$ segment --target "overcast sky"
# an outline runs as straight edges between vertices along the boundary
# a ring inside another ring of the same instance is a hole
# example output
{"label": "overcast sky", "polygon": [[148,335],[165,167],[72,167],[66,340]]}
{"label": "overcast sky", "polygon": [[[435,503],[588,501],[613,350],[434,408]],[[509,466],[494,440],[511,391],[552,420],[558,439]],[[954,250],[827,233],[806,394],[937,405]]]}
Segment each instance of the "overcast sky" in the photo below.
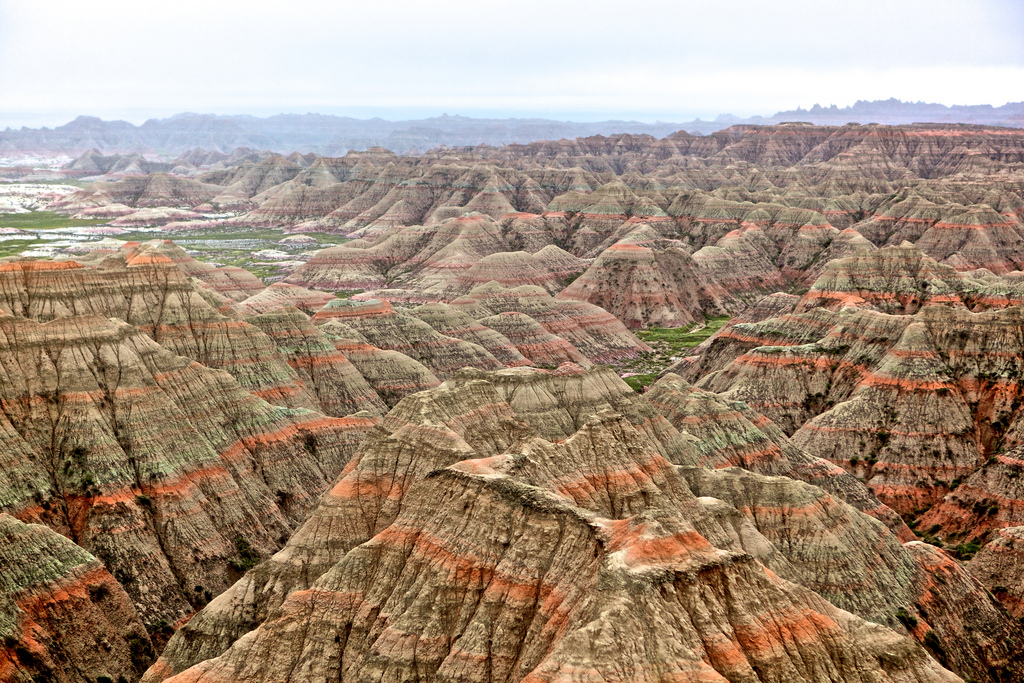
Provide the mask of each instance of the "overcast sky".
{"label": "overcast sky", "polygon": [[859,99],[897,98],[955,104],[1024,101],[1024,3],[1020,0],[856,0],[714,0],[513,0],[277,0],[131,0],[0,0],[0,126],[56,125],[82,113],[137,122],[185,111],[259,114],[320,112],[366,117],[407,118],[441,114],[532,116],[580,120],[619,119],[682,121],[725,113],[746,116],[819,103],[845,106]]}

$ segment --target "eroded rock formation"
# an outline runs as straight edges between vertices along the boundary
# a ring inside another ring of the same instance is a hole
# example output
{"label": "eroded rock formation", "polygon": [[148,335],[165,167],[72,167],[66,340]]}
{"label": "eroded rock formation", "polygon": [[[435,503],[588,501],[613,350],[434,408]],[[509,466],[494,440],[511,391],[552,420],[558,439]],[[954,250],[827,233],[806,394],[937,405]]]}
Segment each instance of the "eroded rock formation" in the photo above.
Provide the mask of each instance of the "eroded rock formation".
{"label": "eroded rock formation", "polygon": [[[314,516],[281,552],[211,604],[176,635],[146,679],[182,681],[247,677],[297,680],[328,675],[355,677],[371,670],[387,676],[418,670],[437,677],[486,671],[502,680],[555,679],[584,665],[596,677],[623,667],[656,671],[668,666],[686,681],[712,676],[813,680],[823,670],[836,680],[857,680],[865,671],[920,680],[954,680],[913,640],[839,610],[803,586],[781,578],[777,572],[827,582],[829,563],[771,538],[785,531],[757,508],[777,509],[786,486],[807,492],[824,528],[830,514],[851,515],[887,545],[863,543],[864,560],[843,560],[888,570],[909,592],[916,564],[885,527],[810,485],[724,469],[691,484],[665,456],[692,461],[693,445],[666,422],[659,428],[644,400],[600,371],[584,372],[566,365],[555,374],[526,369],[459,375],[437,389],[404,399],[365,443]],[[770,647],[799,623],[804,636],[785,648]],[[723,498],[695,498],[691,485],[712,489]],[[553,442],[538,434],[567,429],[567,438]],[[616,632],[616,643],[602,644],[601,631]],[[862,609],[885,610],[867,595]],[[886,595],[895,605],[906,595]],[[710,610],[720,619],[699,619]],[[756,610],[771,611],[767,621]]]}
{"label": "eroded rock formation", "polygon": [[151,662],[154,654],[149,636],[129,598],[101,562],[68,539],[41,525],[23,523],[7,514],[0,513],[0,631],[0,678],[11,683],[31,683],[42,680],[64,683],[103,678],[135,680]]}
{"label": "eroded rock formation", "polygon": [[[440,148],[415,157],[373,149],[336,158],[243,151],[228,155],[192,151],[171,163],[86,153],[67,172],[108,178],[48,205],[69,215],[178,229],[330,231],[351,240],[316,253],[292,253],[292,277],[269,287],[245,270],[201,263],[169,241],[68,249],[59,261],[0,261],[0,522],[1,676],[133,680],[158,652],[147,681],[443,679],[519,681],[659,680],[1004,681],[1021,679],[1020,527],[1024,522],[1022,389],[1024,270],[1024,135],[1011,129],[940,125],[831,127],[784,124],[736,127],[710,135],[614,136],[491,147]],[[679,326],[726,312],[736,317],[639,395],[617,377],[654,357],[628,327]],[[319,241],[300,234],[280,243],[285,250]]]}
{"label": "eroded rock formation", "polygon": [[235,566],[273,552],[314,505],[318,494],[335,478],[374,421],[368,417],[330,418],[311,410],[274,407],[253,396],[226,373],[214,371],[172,353],[129,324],[98,317],[59,318],[45,324],[4,315],[0,319],[0,352],[4,360],[0,419],[5,457],[2,478],[2,509],[23,521],[44,523],[82,546],[109,567],[148,623],[176,622],[233,581]]}

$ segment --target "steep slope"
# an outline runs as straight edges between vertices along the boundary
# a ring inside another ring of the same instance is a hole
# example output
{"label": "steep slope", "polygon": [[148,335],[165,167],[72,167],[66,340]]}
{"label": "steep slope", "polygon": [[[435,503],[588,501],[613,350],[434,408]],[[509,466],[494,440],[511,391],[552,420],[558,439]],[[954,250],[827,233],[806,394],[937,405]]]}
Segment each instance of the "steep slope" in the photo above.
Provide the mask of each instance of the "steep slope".
{"label": "steep slope", "polygon": [[[1024,135],[1018,130],[955,125],[737,126],[711,135],[616,135],[489,147],[446,147],[403,157],[379,148],[335,158],[238,150],[230,155],[193,150],[171,163],[88,152],[67,173],[119,177],[81,190],[3,188],[0,203],[140,226],[181,218],[172,228],[340,232],[351,240],[311,258],[288,283],[268,287],[246,271],[199,263],[170,242],[79,244],[112,228],[76,228],[60,262],[0,261],[0,359],[6,379],[0,383],[0,515],[44,523],[106,564],[156,650],[193,613],[148,677],[214,680],[403,679],[600,680],[943,680],[942,665],[968,681],[1022,680],[1018,536],[1024,517],[1023,310]],[[39,595],[57,611],[21,610],[0,661],[63,677],[77,659],[89,683],[106,675],[92,651],[117,618],[75,587],[68,601],[44,579]],[[679,325],[727,310],[736,317],[641,395],[629,389],[611,368],[650,352],[625,326]],[[131,642],[112,636],[111,664],[131,680]],[[11,216],[10,225],[32,226],[44,216]]]}
{"label": "steep slope", "polygon": [[3,564],[0,581],[0,678],[11,683],[30,683],[43,680],[60,683],[98,680],[105,676],[110,680],[137,680],[151,660],[153,652],[149,637],[128,597],[100,561],[64,537],[43,526],[25,524],[4,513],[0,513],[0,558]]}
{"label": "steep slope", "polygon": [[[551,375],[525,369],[501,371],[497,387],[478,371],[402,401],[364,445],[340,481],[289,546],[200,613],[173,640],[146,680],[155,681],[182,670],[172,681],[247,679],[310,680],[323,677],[398,676],[418,671],[433,677],[473,675],[482,671],[497,680],[560,680],[570,671],[589,671],[588,681],[624,668],[654,677],[667,670],[683,681],[727,677],[742,680],[861,680],[866,672],[879,680],[955,680],[910,639],[839,610],[805,588],[780,578],[755,557],[781,569],[791,566],[743,514],[724,501],[697,497],[660,451],[664,449],[623,413],[589,412],[560,444],[536,436],[531,424],[549,424],[550,408],[522,421],[503,395],[534,411],[543,407],[513,387],[553,381],[600,400],[615,400],[618,390],[601,390],[603,371],[581,373],[567,369]],[[572,392],[561,399],[566,408],[578,405]],[[616,646],[606,644],[601,633],[615,633]],[[253,621],[264,623],[242,639]],[[620,381],[623,397],[633,393]],[[883,536],[885,527],[868,521]]]}
{"label": "steep slope", "polygon": [[135,175],[113,182],[101,182],[50,205],[51,210],[72,215],[85,208],[115,204],[120,204],[138,208],[172,207],[190,209],[210,200],[219,193],[219,188],[192,179],[179,177],[163,173],[155,173],[151,175]]}
{"label": "steep slope", "polygon": [[[859,678],[864,670],[883,676],[880,656],[898,679],[956,680],[907,639],[839,611],[809,591],[773,578],[757,562],[714,549],[686,523],[659,519],[614,525],[615,520],[584,513],[563,498],[519,481],[498,470],[471,462],[441,471],[419,493],[436,501],[434,514],[419,506],[409,508],[388,530],[355,551],[316,583],[307,597],[293,596],[273,619],[223,655],[169,680],[179,681],[241,677],[259,681],[285,674],[285,680],[309,680],[334,675],[355,679],[363,675],[402,676],[418,670],[437,677],[470,675],[487,661],[486,673],[494,680],[559,680],[580,668],[594,672],[586,680],[601,680],[624,668],[654,675],[667,666],[681,680],[699,680],[714,676],[783,678],[797,682],[827,675],[836,680]],[[759,596],[760,612],[726,608],[745,593]],[[588,591],[602,582],[611,586],[595,603],[587,599]],[[482,585],[458,580],[461,568],[481,575]],[[806,634],[788,650],[782,647],[792,628]],[[545,529],[562,536],[555,545],[537,538]],[[467,598],[477,616],[457,619]],[[618,647],[607,647],[602,632],[616,632]],[[394,582],[364,568],[375,565],[396,578]],[[743,635],[736,634],[729,618],[746,623]],[[708,609],[727,621],[698,618]],[[456,527],[469,531],[458,542],[451,536]],[[652,618],[676,637],[662,637]],[[416,627],[430,614],[435,628]],[[412,593],[421,599],[405,601],[399,596]],[[558,598],[534,605],[551,593]],[[424,647],[437,638],[444,646]],[[451,591],[438,590],[456,579]],[[617,543],[615,526],[623,527]],[[376,614],[392,615],[386,622]]]}
{"label": "steep slope", "polygon": [[[914,526],[917,534],[967,559],[990,541],[995,544],[988,558],[1009,549],[999,530],[1024,524],[1021,481],[1021,343],[1024,338],[1020,307],[972,313],[961,307],[929,305],[912,315],[887,315],[867,309],[846,309],[837,313],[818,308],[753,324],[740,324],[711,344],[691,366],[703,371],[699,386],[713,391],[715,400],[740,400],[769,417],[792,435],[792,444],[861,478],[876,496]],[[991,569],[986,580],[1014,605],[1008,585],[992,578],[998,570]],[[738,446],[722,454],[742,463],[754,456]]]}
{"label": "steep slope", "polygon": [[915,245],[930,256],[961,270],[984,268],[998,274],[1020,269],[1024,264],[1024,237],[1021,233],[1024,225],[1014,220],[1005,218],[988,206],[978,206],[959,213],[949,213],[924,233]]}
{"label": "steep slope", "polygon": [[445,386],[419,393],[403,399],[361,445],[338,482],[325,494],[319,508],[293,536],[282,551],[254,569],[185,625],[180,636],[173,638],[157,663],[149,672],[145,680],[156,681],[200,661],[219,655],[234,641],[273,613],[291,592],[307,590],[315,580],[340,560],[345,554],[391,524],[400,511],[409,487],[433,470],[461,460],[475,449],[495,456],[528,434],[528,429],[483,382],[472,386]]}
{"label": "steep slope", "polygon": [[549,271],[562,283],[584,272],[590,263],[586,260],[578,258],[554,244],[550,243],[533,253],[534,260],[542,265]]}
{"label": "steep slope", "polygon": [[713,366],[718,355],[724,352],[737,355],[733,340],[744,333],[732,329],[739,325],[755,323],[785,315],[792,311],[800,298],[795,295],[777,293],[762,297],[749,304],[731,318],[717,332],[693,349],[689,356],[685,356],[671,366],[666,371],[689,377],[700,376],[704,374],[702,370],[705,365]]}
{"label": "steep slope", "polygon": [[150,242],[156,252],[165,256],[189,277],[197,279],[212,290],[235,301],[240,301],[258,294],[265,289],[264,283],[245,269],[231,266],[215,267],[207,263],[200,262],[191,257],[180,247],[170,240],[165,240],[158,242]]}
{"label": "steep slope", "polygon": [[825,271],[814,283],[797,307],[797,313],[818,306],[834,309],[844,306],[870,306],[887,313],[912,314],[921,307],[930,303],[961,305],[968,286],[953,268],[938,263],[907,242],[899,246],[885,248],[834,261],[828,265]]}
{"label": "steep slope", "polygon": [[335,347],[359,372],[385,404],[392,407],[407,395],[438,386],[441,382],[428,368],[418,361],[402,353],[373,346],[356,330],[340,322],[332,320],[319,326],[320,331],[325,334]]}
{"label": "steep slope", "polygon": [[474,263],[449,286],[444,289],[444,297],[450,299],[470,292],[473,288],[494,281],[506,287],[515,287],[523,285],[540,286],[552,294],[557,293],[562,287],[564,276],[560,278],[549,270],[545,264],[527,252],[518,251],[496,253],[485,256]]}
{"label": "steep slope", "polygon": [[[451,287],[466,288],[474,277],[467,272],[487,255],[512,251],[503,237],[500,225],[486,215],[471,213],[428,226],[394,227],[371,245],[355,242],[322,250],[287,278],[285,282],[311,288],[330,291],[359,289],[368,290],[395,289],[409,290],[425,301],[436,301],[443,298]],[[461,276],[470,278],[463,284],[455,285]]]}
{"label": "steep slope", "polygon": [[241,565],[276,549],[340,471],[373,421],[366,418],[334,419],[309,410],[278,408],[255,398],[228,375],[174,355],[128,324],[97,317],[59,318],[47,323],[0,315],[0,356],[3,360],[4,381],[0,383],[0,432],[5,456],[0,481],[0,507],[23,521],[41,522],[62,533],[102,560],[124,587],[147,623],[176,622],[230,583]]}
{"label": "steep slope", "polygon": [[248,321],[273,339],[279,352],[296,372],[302,385],[314,396],[320,409],[328,415],[340,417],[363,411],[376,416],[383,415],[387,410],[384,402],[353,365],[335,346],[332,340],[315,327],[306,315],[294,308],[279,308],[270,313],[249,317]]}
{"label": "steep slope", "polygon": [[985,197],[987,203],[973,205],[968,197],[956,197],[953,202],[937,193],[923,188],[902,193],[877,211],[870,219],[855,225],[856,229],[878,244],[896,245],[908,240],[935,260],[954,266],[958,271],[985,268],[1000,275],[1019,268],[1022,242],[1021,225],[1014,212],[1004,216],[998,209],[1002,203],[1001,197]]}
{"label": "steep slope", "polygon": [[914,599],[911,578],[916,574],[917,566],[898,539],[883,526],[817,487],[785,477],[767,477],[748,472],[690,468],[683,473],[695,495],[717,498],[730,504],[751,521],[754,526],[788,560],[788,566],[778,572],[789,579],[808,587],[837,606],[872,621],[899,628],[893,615]]}
{"label": "steep slope", "polygon": [[1016,680],[1024,676],[1024,664],[1019,655],[1023,634],[1018,620],[1012,618],[978,580],[973,577],[964,566],[942,551],[927,543],[917,542],[905,545],[918,566],[915,606],[907,612],[911,619],[906,619],[912,635],[926,646],[934,658],[966,679],[995,681]]}
{"label": "steep slope", "polygon": [[[1017,350],[1020,337],[1020,311],[1016,309],[978,314],[929,306],[901,331],[897,341],[862,378],[848,399],[804,425],[793,438],[801,446],[838,462],[863,457],[850,467],[862,472],[882,499],[903,513],[916,515],[938,504],[946,493],[964,483],[966,488],[943,505],[958,506],[951,500],[979,488],[978,481],[968,485],[969,477],[984,476],[980,471],[997,449],[1018,445],[1017,408],[1013,398],[1019,391]],[[951,524],[947,533],[976,533],[995,521],[979,513],[976,527],[966,524],[966,519]],[[921,521],[929,526],[961,518],[936,509]],[[998,498],[1000,489],[991,485],[979,487]],[[1007,381],[989,380],[1007,374]]]}
{"label": "steep slope", "polygon": [[444,304],[427,304],[411,310],[410,314],[422,320],[442,334],[476,344],[484,348],[506,367],[516,367],[530,364],[527,359],[509,339],[494,329],[484,325],[467,314]]}
{"label": "steep slope", "polygon": [[712,245],[705,246],[693,254],[693,259],[704,272],[706,278],[741,300],[753,300],[769,292],[784,290],[787,284],[786,278],[775,264],[773,256],[774,246],[760,228],[755,225],[745,225],[740,229],[728,232]]}
{"label": "steep slope", "polygon": [[583,301],[602,306],[630,328],[682,326],[711,315],[722,314],[731,298],[724,288],[710,283],[693,258],[679,247],[655,249],[628,242],[618,242],[602,252],[584,273],[559,294],[556,298]]}
{"label": "steep slope", "polygon": [[1007,527],[996,531],[992,540],[981,549],[968,566],[970,573],[988,590],[992,593],[1013,616],[1019,619],[1024,613],[1024,565],[1021,555],[1024,550],[1024,527]]}
{"label": "steep slope", "polygon": [[519,353],[528,359],[529,363],[536,366],[555,368],[565,362],[574,363],[589,366],[590,362],[569,342],[546,331],[540,323],[526,314],[512,311],[480,319],[481,324],[497,332],[510,341]]}
{"label": "steep slope", "polygon": [[359,332],[368,342],[379,348],[400,352],[422,363],[440,377],[447,377],[463,367],[470,366],[485,369],[497,369],[504,366],[488,351],[478,344],[441,334],[421,319],[392,308],[386,301],[368,300],[334,299],[312,317],[314,323],[332,320],[340,321]]}
{"label": "steep slope", "polygon": [[618,319],[604,309],[589,303],[553,298],[540,287],[524,286],[508,289],[496,283],[489,283],[471,291],[469,295],[450,302],[452,307],[480,320],[489,316],[506,313],[521,313],[535,320],[547,332],[568,342],[591,362],[606,363],[636,357],[650,349],[632,334]]}
{"label": "steep slope", "polygon": [[863,483],[832,463],[810,455],[793,444],[772,421],[751,409],[747,404],[726,400],[688,384],[682,378],[670,373],[661,378],[644,396],[673,426],[696,437],[697,462],[706,467],[720,468],[736,466],[765,475],[782,475],[820,487],[834,496],[884,523],[901,540],[913,539],[911,531],[893,510],[884,505]]}
{"label": "steep slope", "polygon": [[762,412],[790,434],[815,415],[848,398],[861,381],[865,380],[897,342],[911,320],[908,316],[887,315],[868,310],[849,309],[836,314],[820,308],[807,313],[787,315],[750,325],[737,325],[730,334],[708,349],[705,368],[716,369],[700,378],[699,386],[736,400],[743,401]]}
{"label": "steep slope", "polygon": [[313,314],[334,298],[333,294],[315,291],[277,281],[258,292],[239,302],[239,308],[246,313],[255,315],[269,312],[278,308],[291,306],[309,314]]}
{"label": "steep slope", "polygon": [[128,243],[120,251],[92,267],[80,267],[76,262],[20,261],[0,265],[0,310],[43,321],[71,315],[96,315],[119,318],[137,327],[174,353],[193,359],[209,367],[227,371],[254,394],[277,405],[317,409],[317,402],[296,380],[295,373],[277,352],[272,340],[252,325],[232,318],[233,312],[214,305],[222,302],[194,285],[184,273],[153,246]]}

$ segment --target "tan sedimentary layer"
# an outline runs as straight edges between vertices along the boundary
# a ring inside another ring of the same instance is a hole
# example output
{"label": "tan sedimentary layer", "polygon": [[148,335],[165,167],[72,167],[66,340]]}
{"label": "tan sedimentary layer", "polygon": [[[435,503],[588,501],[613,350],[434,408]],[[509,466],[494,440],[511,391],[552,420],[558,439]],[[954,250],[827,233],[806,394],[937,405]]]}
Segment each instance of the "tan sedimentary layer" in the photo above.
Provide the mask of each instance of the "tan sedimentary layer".
{"label": "tan sedimentary layer", "polygon": [[144,626],[125,592],[100,561],[67,539],[44,526],[25,524],[6,514],[0,512],[0,558],[3,564],[0,583],[0,679],[14,683],[32,683],[43,680],[59,683],[92,680],[105,675],[110,679],[137,680],[154,655],[152,645]]}
{"label": "tan sedimentary layer", "polygon": [[[565,368],[553,373],[524,369],[499,371],[496,386],[481,372],[463,374],[438,389],[405,398],[366,443],[316,514],[281,553],[203,611],[177,635],[146,679],[155,681],[182,670],[172,681],[281,677],[298,681],[325,676],[398,675],[416,670],[441,677],[485,669],[501,680],[555,680],[572,671],[589,671],[588,680],[619,670],[656,671],[668,662],[681,681],[721,676],[812,681],[823,670],[834,680],[859,680],[863,671],[880,670],[879,653],[884,651],[887,670],[911,680],[954,680],[910,640],[837,609],[809,590],[780,578],[754,557],[780,567],[793,565],[729,502],[696,498],[661,450],[684,448],[648,431],[655,413],[613,375]],[[555,430],[562,413],[570,431],[562,444],[536,437],[531,424]],[[615,647],[596,646],[602,630],[618,634]],[[503,394],[532,412],[521,421]],[[256,630],[234,641],[252,620],[265,620]],[[587,416],[567,414],[580,403],[571,397],[583,398]],[[626,410],[594,413],[596,402]],[[867,521],[884,538],[885,527]],[[699,619],[710,610],[721,619]],[[551,396],[538,404],[530,396]]]}
{"label": "tan sedimentary layer", "polygon": [[21,520],[44,523],[81,545],[108,565],[148,622],[177,621],[203,602],[205,591],[218,592],[235,579],[231,563],[243,557],[243,544],[257,554],[268,554],[278,547],[338,473],[373,422],[367,418],[331,419],[315,411],[274,407],[254,397],[227,374],[174,355],[128,324],[97,317],[58,318],[46,324],[0,315],[0,343],[5,379],[0,385],[2,451],[6,454],[0,482],[0,507]]}

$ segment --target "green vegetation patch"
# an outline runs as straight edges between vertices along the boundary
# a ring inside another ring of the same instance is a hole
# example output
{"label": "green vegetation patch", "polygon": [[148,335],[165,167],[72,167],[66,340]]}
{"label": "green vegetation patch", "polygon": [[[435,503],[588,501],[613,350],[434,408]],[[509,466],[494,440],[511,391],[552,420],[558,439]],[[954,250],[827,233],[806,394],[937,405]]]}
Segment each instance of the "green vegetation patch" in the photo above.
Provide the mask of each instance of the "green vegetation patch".
{"label": "green vegetation patch", "polygon": [[[351,238],[339,234],[317,233],[302,233],[314,238],[318,244],[278,245],[278,241],[293,234],[274,228],[247,228],[235,226],[225,226],[223,230],[208,228],[192,230],[171,231],[160,233],[138,233],[140,239],[152,239],[156,237],[171,239],[180,244],[198,249],[202,242],[213,241],[253,241],[273,243],[274,246],[267,244],[260,248],[276,248],[284,250],[297,249],[302,251],[316,248],[323,245],[336,245],[351,241]],[[212,248],[216,245],[207,245]]]}
{"label": "green vegetation patch", "polygon": [[953,550],[953,554],[961,561],[968,561],[973,558],[975,554],[981,550],[981,544],[977,541],[968,541],[970,542],[958,544]]}
{"label": "green vegetation patch", "polygon": [[719,331],[729,320],[729,316],[718,316],[706,320],[704,325],[698,329],[698,323],[678,328],[652,328],[636,331],[636,336],[651,347],[652,351],[645,354],[640,358],[625,362],[618,367],[619,372],[636,373],[622,379],[639,393],[656,381],[657,377],[678,359]]}
{"label": "green vegetation patch", "polygon": [[256,566],[260,561],[260,556],[258,552],[252,548],[248,540],[244,537],[240,535],[236,537],[236,549],[238,556],[237,560],[233,558],[229,560],[229,564],[235,569],[239,571],[244,572]]}
{"label": "green vegetation patch", "polygon": [[901,623],[909,630],[916,628],[918,621],[914,616],[909,614],[906,608],[900,607],[896,613],[896,619]]}
{"label": "green vegetation patch", "polygon": [[45,245],[46,242],[35,239],[29,240],[16,239],[12,240],[6,240],[0,241],[0,258],[12,256],[16,256],[20,253],[34,247]]}
{"label": "green vegetation patch", "polygon": [[654,383],[658,377],[658,373],[646,373],[644,374],[638,374],[623,378],[623,379],[635,392],[642,393],[646,387]]}
{"label": "green vegetation patch", "polygon": [[[242,267],[268,284],[285,276],[293,262],[284,260],[278,266],[253,254],[259,250],[271,249],[295,255],[305,252],[344,244],[352,239],[342,235],[325,233],[306,233],[317,242],[304,244],[278,244],[290,234],[279,228],[249,228],[224,225],[223,229],[213,228],[167,232],[151,230],[131,230],[114,236],[118,240],[144,242],[156,239],[169,239],[188,251],[199,261]],[[52,212],[41,211],[19,214],[0,214],[0,227],[10,227],[28,231],[50,230],[101,225],[110,222],[103,219],[77,220]],[[23,239],[0,240],[0,258],[16,255],[33,247],[46,245],[46,241]]]}
{"label": "green vegetation patch", "polygon": [[287,274],[289,265],[293,265],[294,261],[283,260],[277,265],[253,253],[261,250],[270,249],[295,255],[344,243],[352,240],[339,234],[307,233],[317,243],[299,244],[279,244],[280,240],[290,235],[281,229],[269,228],[247,228],[236,226],[226,226],[222,229],[213,228],[167,232],[131,232],[116,236],[118,239],[141,241],[156,239],[171,239],[199,261],[244,268],[268,284],[281,278]]}
{"label": "green vegetation patch", "polygon": [[[211,241],[225,241],[240,240],[270,242],[274,243],[288,235],[281,230],[260,228],[247,229],[231,226],[221,230],[207,228],[203,229],[174,231],[163,232],[159,234],[147,233],[149,239],[160,237],[173,240],[181,245]],[[262,248],[270,248],[269,244]]]}
{"label": "green vegetation patch", "polygon": [[334,246],[346,243],[352,240],[351,238],[336,234],[318,233],[306,233],[308,234],[316,239],[319,245],[330,245]]}
{"label": "green vegetation patch", "polygon": [[80,188],[85,188],[93,184],[93,181],[86,181],[75,178],[49,178],[45,179],[36,179],[16,181],[16,182],[34,185],[72,186]]}
{"label": "green vegetation patch", "polygon": [[697,346],[718,332],[729,320],[729,316],[720,316],[707,319],[705,326],[699,329],[692,331],[695,325],[678,328],[652,328],[636,331],[637,336],[649,345],[654,346],[667,346],[673,355],[678,354]]}
{"label": "green vegetation patch", "polygon": [[26,230],[48,230],[72,227],[83,227],[101,225],[110,222],[104,219],[75,219],[52,212],[43,211],[25,213],[0,215],[0,227],[8,227]]}

